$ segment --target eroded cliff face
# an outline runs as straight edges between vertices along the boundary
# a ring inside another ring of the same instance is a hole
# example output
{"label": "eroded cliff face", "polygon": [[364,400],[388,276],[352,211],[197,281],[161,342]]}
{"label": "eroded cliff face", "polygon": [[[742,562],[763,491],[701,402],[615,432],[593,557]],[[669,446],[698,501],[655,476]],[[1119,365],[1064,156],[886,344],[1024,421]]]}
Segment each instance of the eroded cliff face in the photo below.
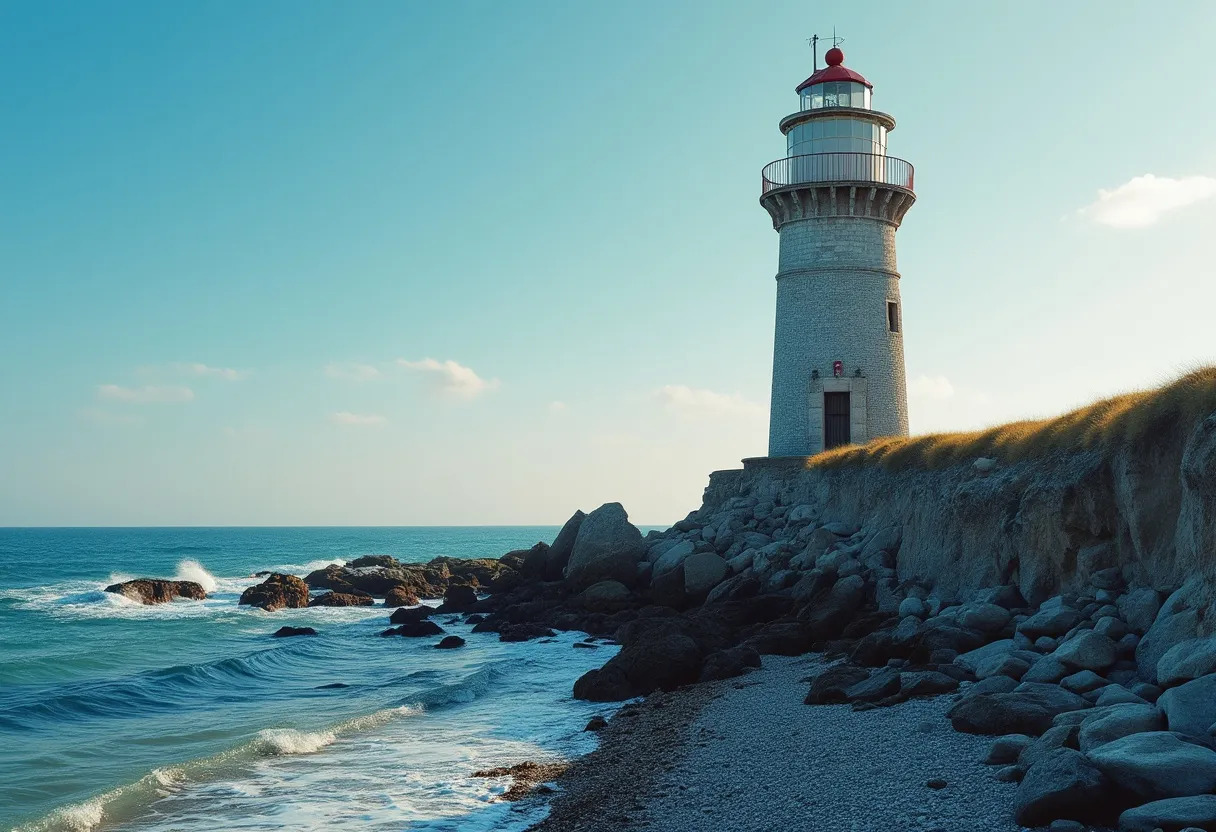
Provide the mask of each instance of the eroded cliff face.
{"label": "eroded cliff face", "polygon": [[1096,571],[1118,566],[1126,583],[1169,593],[1188,583],[1188,607],[1205,608],[1216,596],[1216,417],[1214,413],[1188,432],[1168,423],[1148,439],[1106,450],[1053,455],[1026,462],[989,465],[984,461],[932,470],[893,471],[877,463],[794,469],[768,467],[714,472],[700,508],[685,521],[694,524],[725,516],[745,505],[805,506],[821,523],[839,522],[870,530],[897,529],[900,542],[894,567],[899,580],[926,581],[942,599],[961,598],[980,588],[1013,583],[1033,605],[1059,593],[1080,591]]}

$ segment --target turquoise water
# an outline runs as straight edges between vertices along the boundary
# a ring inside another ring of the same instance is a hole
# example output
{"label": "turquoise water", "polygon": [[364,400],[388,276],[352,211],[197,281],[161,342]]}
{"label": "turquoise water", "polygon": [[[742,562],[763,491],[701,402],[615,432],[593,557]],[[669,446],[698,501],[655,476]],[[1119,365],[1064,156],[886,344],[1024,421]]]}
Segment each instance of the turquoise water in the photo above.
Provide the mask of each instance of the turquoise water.
{"label": "turquoise water", "polygon": [[[599,708],[569,698],[575,677],[607,660],[610,648],[572,650],[575,634],[561,634],[554,643],[501,644],[493,634],[472,634],[468,626],[437,618],[445,629],[469,640],[460,651],[435,651],[433,639],[379,638],[389,611],[382,607],[289,609],[269,614],[235,604],[256,570],[273,569],[298,574],[367,554],[387,554],[416,563],[437,556],[492,557],[554,537],[555,527],[468,527],[460,528],[0,529],[0,829],[43,830],[425,829],[466,830],[521,828],[533,819],[493,799],[505,784],[469,776],[478,768],[585,753],[594,743],[580,729]],[[139,576],[196,579],[209,590],[207,601],[145,606],[101,590],[112,582]],[[269,634],[284,624],[314,626],[319,638],[270,639]]]}

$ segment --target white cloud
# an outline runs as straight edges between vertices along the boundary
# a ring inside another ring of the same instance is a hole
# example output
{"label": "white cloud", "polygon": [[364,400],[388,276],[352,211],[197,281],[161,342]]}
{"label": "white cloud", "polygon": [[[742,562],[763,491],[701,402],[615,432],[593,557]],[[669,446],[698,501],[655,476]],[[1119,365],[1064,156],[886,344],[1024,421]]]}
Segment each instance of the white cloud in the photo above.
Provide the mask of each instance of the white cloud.
{"label": "white cloud", "polygon": [[351,362],[331,362],[324,367],[325,376],[332,378],[360,381],[368,381],[376,379],[382,375],[380,370],[373,365]]}
{"label": "white cloud", "polygon": [[1078,213],[1099,224],[1117,228],[1141,228],[1153,225],[1167,213],[1216,196],[1216,178],[1204,176],[1190,176],[1177,179],[1146,174],[1134,178],[1114,189],[1100,189],[1096,200]]}
{"label": "white cloud", "polygon": [[425,358],[419,361],[412,361],[398,358],[398,364],[407,369],[428,375],[437,391],[456,398],[470,399],[499,386],[499,380],[484,380],[475,371],[452,360],[440,361],[430,358]]}
{"label": "white cloud", "polygon": [[232,381],[242,380],[250,375],[249,371],[242,371],[231,368],[214,367],[201,363],[186,363],[175,365],[176,369],[182,374],[204,377],[214,377]]}
{"label": "white cloud", "polygon": [[189,387],[181,386],[163,386],[149,385],[141,387],[127,387],[111,384],[99,385],[97,392],[100,398],[109,400],[140,404],[151,403],[180,403],[194,400],[194,393]]}
{"label": "white cloud", "polygon": [[738,395],[720,393],[705,389],[699,389],[681,385],[667,385],[656,391],[655,396],[666,409],[689,416],[730,415],[763,416],[764,410],[761,406]]}
{"label": "white cloud", "polygon": [[381,426],[387,423],[386,417],[376,414],[357,414],[344,411],[331,414],[330,419],[335,424],[351,426]]}
{"label": "white cloud", "polygon": [[946,377],[921,375],[908,382],[908,393],[911,398],[942,400],[952,398],[955,393],[954,387]]}

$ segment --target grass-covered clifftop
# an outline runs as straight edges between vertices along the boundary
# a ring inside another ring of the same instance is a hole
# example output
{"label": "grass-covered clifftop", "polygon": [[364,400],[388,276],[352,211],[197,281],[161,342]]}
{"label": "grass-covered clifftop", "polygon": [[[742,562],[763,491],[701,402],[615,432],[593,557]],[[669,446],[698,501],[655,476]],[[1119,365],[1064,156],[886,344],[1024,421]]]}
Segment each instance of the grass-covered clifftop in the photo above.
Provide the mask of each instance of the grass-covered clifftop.
{"label": "grass-covered clifftop", "polygon": [[896,566],[899,579],[920,579],[939,585],[946,595],[1012,581],[1032,603],[1086,582],[1094,571],[1118,566],[1129,582],[1168,592],[1194,577],[1204,584],[1206,594],[1216,599],[1216,368],[1204,368],[1160,388],[1106,399],[1054,419],[1010,424],[979,432],[885,439],[812,457],[803,468],[764,467],[713,473],[697,518],[717,516],[744,502],[810,506],[816,516],[869,528],[897,527],[902,541]]}
{"label": "grass-covered clifftop", "polygon": [[1103,399],[1054,418],[1014,422],[978,431],[881,438],[859,446],[847,446],[812,457],[808,467],[827,467],[878,462],[891,469],[939,468],[988,456],[1006,462],[1022,462],[1058,452],[1101,451],[1108,453],[1154,441],[1162,435],[1184,441],[1202,419],[1216,411],[1216,366],[1200,368],[1164,386]]}

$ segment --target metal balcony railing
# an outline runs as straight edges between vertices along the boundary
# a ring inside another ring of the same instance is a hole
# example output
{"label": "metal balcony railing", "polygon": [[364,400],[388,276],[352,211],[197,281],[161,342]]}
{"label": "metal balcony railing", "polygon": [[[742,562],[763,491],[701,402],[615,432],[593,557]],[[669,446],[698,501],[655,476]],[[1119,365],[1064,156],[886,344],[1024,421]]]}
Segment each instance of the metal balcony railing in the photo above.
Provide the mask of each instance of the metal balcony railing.
{"label": "metal balcony railing", "polygon": [[762,196],[776,189],[802,184],[848,182],[873,182],[913,190],[914,168],[908,161],[884,155],[856,152],[831,152],[796,156],[777,160],[765,166],[762,172]]}

